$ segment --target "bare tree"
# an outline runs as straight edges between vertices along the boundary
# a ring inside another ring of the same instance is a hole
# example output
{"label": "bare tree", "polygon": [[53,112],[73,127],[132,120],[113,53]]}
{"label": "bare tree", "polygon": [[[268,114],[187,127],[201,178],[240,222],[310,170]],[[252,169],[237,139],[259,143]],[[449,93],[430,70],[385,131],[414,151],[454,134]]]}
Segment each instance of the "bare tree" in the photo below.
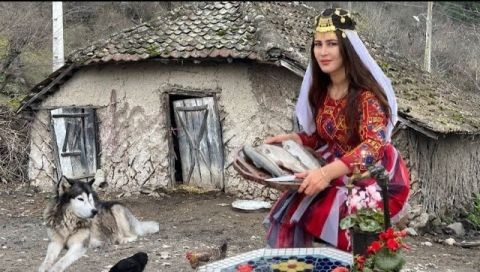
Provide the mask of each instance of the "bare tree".
{"label": "bare tree", "polygon": [[0,92],[2,92],[7,84],[13,77],[13,65],[18,58],[27,48],[31,47],[38,46],[44,42],[48,35],[51,27],[49,20],[40,16],[39,12],[42,8],[46,8],[45,3],[39,2],[25,2],[21,3],[5,2],[0,2],[0,8],[3,12],[0,21],[0,34],[5,38],[7,42],[2,62],[0,66],[0,73],[2,80],[0,83]]}

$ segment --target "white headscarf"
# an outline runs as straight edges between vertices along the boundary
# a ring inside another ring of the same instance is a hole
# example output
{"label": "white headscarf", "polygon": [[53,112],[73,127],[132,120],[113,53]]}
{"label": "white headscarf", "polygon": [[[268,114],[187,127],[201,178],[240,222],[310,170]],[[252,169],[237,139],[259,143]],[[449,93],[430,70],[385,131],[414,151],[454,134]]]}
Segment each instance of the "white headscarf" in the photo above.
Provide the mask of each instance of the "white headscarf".
{"label": "white headscarf", "polygon": [[[395,94],[389,78],[384,73],[369,53],[367,49],[359,37],[356,31],[350,30],[342,30],[347,36],[354,49],[364,65],[370,72],[386,94],[391,111],[391,117],[388,122],[386,136],[387,141],[391,141],[391,134],[398,119],[397,112],[397,104]],[[311,107],[308,99],[308,95],[312,82],[312,64],[310,62],[305,73],[295,111],[299,122],[303,130],[309,135],[313,134],[316,130],[316,126]]]}

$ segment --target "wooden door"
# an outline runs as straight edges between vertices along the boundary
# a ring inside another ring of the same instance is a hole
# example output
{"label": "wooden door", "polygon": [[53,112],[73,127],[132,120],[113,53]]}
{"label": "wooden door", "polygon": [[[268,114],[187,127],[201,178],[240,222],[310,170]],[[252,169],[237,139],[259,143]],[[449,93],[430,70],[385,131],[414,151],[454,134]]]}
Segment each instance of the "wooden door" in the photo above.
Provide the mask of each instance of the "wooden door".
{"label": "wooden door", "polygon": [[173,107],[178,139],[183,181],[184,184],[195,185],[203,188],[214,189],[214,188],[223,189],[223,165],[224,161],[220,126],[218,114],[216,112],[213,97],[203,97],[173,101]]}
{"label": "wooden door", "polygon": [[57,167],[59,176],[64,175],[68,178],[81,178],[94,176],[97,168],[96,143],[96,137],[94,117],[94,109],[72,108],[60,108],[51,111],[51,121],[53,136],[55,140],[56,144]]}

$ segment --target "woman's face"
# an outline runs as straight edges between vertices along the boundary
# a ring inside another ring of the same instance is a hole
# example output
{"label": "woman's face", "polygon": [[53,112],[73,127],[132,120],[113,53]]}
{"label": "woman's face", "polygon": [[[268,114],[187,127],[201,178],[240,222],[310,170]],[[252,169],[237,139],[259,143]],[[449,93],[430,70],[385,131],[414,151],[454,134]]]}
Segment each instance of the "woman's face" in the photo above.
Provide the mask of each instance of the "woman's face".
{"label": "woman's face", "polygon": [[314,38],[314,55],[319,66],[322,72],[329,74],[335,73],[344,69],[342,56],[340,52],[340,47],[338,39],[335,32],[316,32]]}

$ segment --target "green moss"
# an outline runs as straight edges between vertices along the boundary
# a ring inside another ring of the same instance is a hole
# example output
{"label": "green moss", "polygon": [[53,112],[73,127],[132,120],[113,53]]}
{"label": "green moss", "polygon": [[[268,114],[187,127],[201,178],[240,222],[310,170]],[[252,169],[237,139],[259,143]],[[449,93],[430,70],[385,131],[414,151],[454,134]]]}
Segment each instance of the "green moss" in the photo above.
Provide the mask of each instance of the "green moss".
{"label": "green moss", "polygon": [[378,65],[380,66],[383,71],[388,71],[390,67],[391,67],[389,63],[385,62],[379,60],[378,62],[377,60]]}
{"label": "green moss", "polygon": [[226,35],[227,31],[226,33],[226,30],[222,29],[220,29],[215,33],[219,36],[223,36]]}
{"label": "green moss", "polygon": [[5,38],[1,36],[0,37],[0,59],[3,59],[5,55],[5,54],[7,51],[6,49],[8,44],[8,40]]}
{"label": "green moss", "polygon": [[150,45],[145,48],[146,49],[146,53],[150,55],[150,57],[155,57],[160,55],[161,53],[158,51],[158,47],[154,45]]}
{"label": "green moss", "polygon": [[23,100],[25,96],[18,96],[11,99],[7,102],[7,104],[10,108],[13,111],[19,108],[20,106],[21,101]]}
{"label": "green moss", "polygon": [[458,112],[454,112],[451,117],[451,119],[459,122],[464,122],[465,120],[464,116],[460,113]]}

